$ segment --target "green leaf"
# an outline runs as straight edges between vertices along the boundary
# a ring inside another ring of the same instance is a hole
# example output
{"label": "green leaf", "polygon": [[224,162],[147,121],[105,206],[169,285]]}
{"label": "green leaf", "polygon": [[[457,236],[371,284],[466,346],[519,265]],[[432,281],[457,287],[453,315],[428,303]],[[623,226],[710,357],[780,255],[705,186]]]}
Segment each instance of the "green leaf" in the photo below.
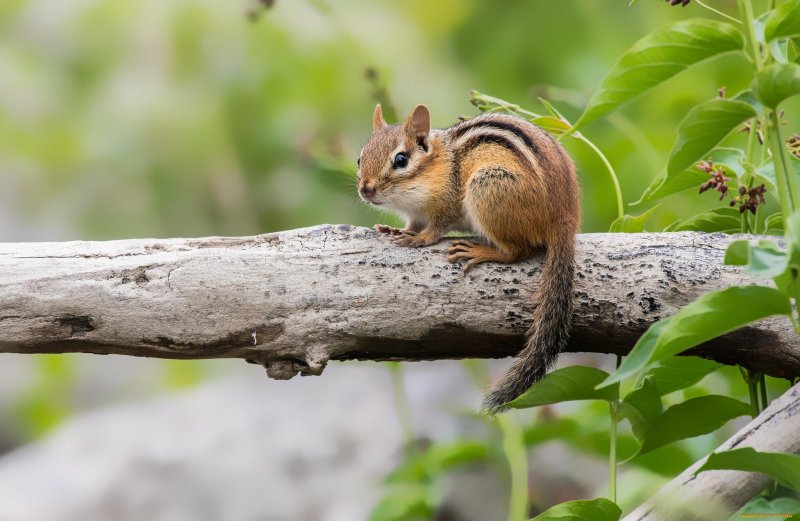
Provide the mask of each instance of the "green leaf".
{"label": "green leaf", "polygon": [[652,214],[658,207],[657,205],[637,216],[625,215],[616,219],[610,226],[609,231],[613,233],[639,233],[644,231],[644,225]]}
{"label": "green leaf", "polygon": [[786,271],[789,261],[789,256],[769,240],[761,240],[754,245],[745,240],[738,240],[731,243],[726,251],[724,263],[730,265],[747,266],[747,272],[753,275],[768,278],[773,278],[782,274]]}
{"label": "green leaf", "polygon": [[800,513],[800,500],[789,497],[778,497],[773,499],[769,499],[762,497],[757,497],[749,502],[732,516],[729,521],[739,521],[743,519],[756,519],[763,518],[767,515],[772,514],[774,519],[786,519],[786,516],[795,513]]}
{"label": "green leaf", "polygon": [[650,361],[657,361],[680,353],[690,348],[739,328],[754,321],[774,315],[788,315],[792,309],[786,296],[774,288],[752,285],[748,286],[733,287],[703,295],[683,308],[674,316],[668,328],[664,331]]}
{"label": "green leaf", "polygon": [[[542,414],[525,429],[525,440],[528,447],[553,441],[568,444],[570,448],[590,455],[603,458],[607,457],[610,438],[607,426],[608,408],[605,403],[594,401],[583,402],[577,411],[569,417],[561,416],[554,418],[550,415]],[[665,476],[673,477],[678,474],[695,460],[684,447],[672,445],[632,461],[631,464]],[[618,454],[621,459],[626,459],[636,453],[641,443],[634,437],[620,431],[617,436]]]}
{"label": "green leaf", "polygon": [[699,231],[709,233],[717,232],[732,233],[736,233],[740,231],[741,227],[741,214],[737,209],[726,206],[702,213],[682,221],[672,224],[663,231],[675,232],[678,231]]}
{"label": "green leaf", "polygon": [[652,377],[653,383],[657,388],[658,394],[662,396],[691,386],[697,383],[709,374],[720,368],[722,364],[714,361],[692,356],[673,356],[660,361],[646,370],[640,379],[641,382],[648,377]]}
{"label": "green leaf", "polygon": [[728,246],[726,250],[725,256],[723,261],[725,265],[742,266],[746,266],[749,262],[750,252],[749,254],[750,245],[748,240],[743,239],[731,242]]}
{"label": "green leaf", "polygon": [[770,12],[766,20],[764,31],[766,41],[771,41],[776,39],[787,38],[793,36],[800,35],[800,0],[787,0],[778,5],[774,10]]}
{"label": "green leaf", "polygon": [[788,42],[786,41],[774,41],[769,44],[770,53],[777,63],[789,63],[789,60],[787,56]]}
{"label": "green leaf", "polygon": [[786,241],[787,251],[787,268],[785,272],[772,278],[778,288],[782,290],[785,294],[790,295],[800,301],[800,209],[789,216],[784,222],[786,229],[784,235]]}
{"label": "green leaf", "polygon": [[748,447],[722,452],[712,453],[696,473],[708,470],[725,469],[764,473],[780,484],[800,492],[800,456],[794,454],[770,452],[760,452]]}
{"label": "green leaf", "polygon": [[668,163],[668,176],[679,174],[695,164],[724,139],[731,132],[748,119],[757,116],[756,111],[750,104],[743,101],[722,98],[709,100],[693,108],[679,125],[677,139],[672,149]]}
{"label": "green leaf", "polygon": [[539,515],[529,521],[618,521],[621,516],[621,510],[616,504],[609,500],[604,498],[598,498],[593,500],[584,500],[570,501],[556,505]]}
{"label": "green leaf", "polygon": [[744,45],[743,34],[735,27],[726,23],[709,20],[694,19],[681,21],[656,30],[640,40],[619,59],[602,82],[599,89],[590,100],[584,112],[573,127],[579,128],[614,110],[621,105],[697,63],[726,52],[741,50]]}
{"label": "green leaf", "polygon": [[618,396],[618,387],[612,387],[596,390],[595,386],[608,377],[608,373],[597,368],[582,366],[571,366],[551,372],[534,385],[523,394],[507,405],[514,408],[526,408],[569,401],[597,399],[611,401],[616,400]]}
{"label": "green leaf", "polygon": [[770,278],[776,277],[782,274],[787,268],[789,260],[789,256],[785,253],[779,250],[775,244],[766,240],[760,240],[757,245],[751,245],[749,262],[747,271],[753,275]]}
{"label": "green leaf", "polygon": [[708,175],[694,167],[674,176],[668,177],[666,169],[658,175],[645,190],[639,200],[633,203],[635,205],[655,200],[688,190],[692,188],[699,189],[700,185],[708,179]]}
{"label": "green leaf", "polygon": [[423,456],[424,463],[431,473],[437,474],[463,464],[485,460],[488,454],[486,443],[467,440],[460,440],[452,443],[441,445],[436,443],[426,451]]}
{"label": "green leaf", "polygon": [[784,230],[783,217],[781,213],[777,213],[768,216],[765,220],[765,229],[764,233],[768,234],[773,231],[778,231],[782,236]]}
{"label": "green leaf", "polygon": [[621,364],[611,376],[599,384],[599,387],[604,387],[621,381],[634,375],[649,363],[651,357],[661,337],[661,333],[669,328],[670,323],[673,317],[667,317],[656,322],[641,336],[628,355],[623,360]]}
{"label": "green leaf", "polygon": [[[764,183],[767,189],[767,193],[774,194],[777,198],[776,176],[775,178],[774,162],[772,158],[771,158],[766,161],[756,168],[757,183]],[[788,166],[792,172],[796,179],[800,180],[800,161],[791,161]]]}
{"label": "green leaf", "polygon": [[675,355],[704,342],[739,328],[754,321],[774,315],[789,315],[790,305],[787,296],[777,289],[751,285],[752,286],[733,287],[705,294],[684,307],[673,316],[656,322],[642,335],[621,365],[612,375],[601,383],[602,387],[619,382],[635,374],[648,364]]}
{"label": "green leaf", "polygon": [[653,377],[647,375],[638,387],[626,395],[621,405],[620,411],[623,417],[627,419],[630,423],[634,434],[641,442],[652,427],[653,422],[662,414],[663,408],[661,399],[661,395]]}
{"label": "green leaf", "polygon": [[752,410],[751,405],[729,397],[717,395],[710,395],[694,398],[670,407],[654,420],[650,429],[644,437],[638,456],[679,440],[690,438],[713,432],[732,419],[750,414]]}
{"label": "green leaf", "polygon": [[553,135],[560,135],[570,129],[569,124],[565,121],[552,116],[539,116],[530,120],[530,121]]}
{"label": "green leaf", "polygon": [[554,117],[561,120],[566,120],[562,113],[556,109],[549,101],[539,96],[538,99],[549,113]]}
{"label": "green leaf", "polygon": [[368,517],[369,521],[405,521],[409,519],[425,519],[430,517],[435,509],[437,502],[429,487],[422,485],[415,485],[411,483],[407,483],[400,486],[392,487],[388,495],[380,500]]}
{"label": "green leaf", "polygon": [[[788,56],[789,61],[800,64],[800,37],[793,37],[788,40],[787,46],[787,50]],[[795,55],[791,58],[792,54]]]}
{"label": "green leaf", "polygon": [[784,100],[795,95],[800,94],[800,65],[794,64],[773,64],[760,71],[755,77],[753,81],[753,91],[758,99],[767,107],[774,109]]}

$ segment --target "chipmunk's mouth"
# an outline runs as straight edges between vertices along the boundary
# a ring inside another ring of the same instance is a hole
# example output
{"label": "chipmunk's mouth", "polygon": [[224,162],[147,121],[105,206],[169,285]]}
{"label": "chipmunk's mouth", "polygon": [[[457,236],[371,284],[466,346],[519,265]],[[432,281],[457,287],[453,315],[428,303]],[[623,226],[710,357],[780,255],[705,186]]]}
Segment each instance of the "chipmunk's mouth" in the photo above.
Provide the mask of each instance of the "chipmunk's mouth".
{"label": "chipmunk's mouth", "polygon": [[363,200],[369,204],[379,206],[383,204],[383,202],[376,199],[376,195],[364,195],[362,192],[360,195],[362,199]]}

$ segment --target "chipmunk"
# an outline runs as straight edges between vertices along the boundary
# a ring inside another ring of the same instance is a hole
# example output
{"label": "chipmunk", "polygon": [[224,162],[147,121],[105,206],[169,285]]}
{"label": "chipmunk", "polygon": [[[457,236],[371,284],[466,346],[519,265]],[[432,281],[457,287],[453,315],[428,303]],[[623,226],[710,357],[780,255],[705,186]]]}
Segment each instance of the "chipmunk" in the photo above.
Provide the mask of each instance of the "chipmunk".
{"label": "chipmunk", "polygon": [[399,213],[408,220],[404,229],[376,224],[375,229],[393,237],[393,242],[401,246],[420,247],[435,244],[450,230],[470,231],[479,237],[479,242],[460,239],[452,241],[447,261],[455,263],[465,259],[464,273],[483,262],[511,263],[527,258],[544,245],[547,251],[539,288],[535,295],[536,307],[525,345],[508,372],[488,390],[483,399],[483,409],[492,414],[505,410],[507,404],[544,376],[566,344],[571,316],[575,249],[574,243],[580,220],[579,189],[573,162],[552,136],[532,123],[510,115],[484,114],[443,129],[431,129],[429,109],[418,104],[402,125],[386,125],[379,103],[373,113],[373,133],[361,150],[358,161],[358,193],[365,202]]}

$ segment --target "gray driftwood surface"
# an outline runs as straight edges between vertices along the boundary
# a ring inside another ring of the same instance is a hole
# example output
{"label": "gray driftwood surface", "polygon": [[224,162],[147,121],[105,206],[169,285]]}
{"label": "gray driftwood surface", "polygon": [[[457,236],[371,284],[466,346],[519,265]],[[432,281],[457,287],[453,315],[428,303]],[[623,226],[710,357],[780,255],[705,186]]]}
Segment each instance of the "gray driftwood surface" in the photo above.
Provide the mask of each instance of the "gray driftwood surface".
{"label": "gray driftwood surface", "polygon": [[[622,521],[683,521],[727,519],[737,510],[762,491],[772,481],[765,474],[730,470],[706,471],[695,475],[696,470],[704,464],[707,458],[703,458],[674,479],[653,498],[625,517]],[[771,402],[764,411],[714,451],[719,452],[748,447],[764,452],[800,453],[800,384],[796,384],[788,391]]]}
{"label": "gray driftwood surface", "polygon": [[[271,377],[288,378],[298,373],[318,374],[331,359],[408,360],[512,356],[520,347],[534,307],[532,297],[541,267],[542,255],[515,265],[483,264],[464,277],[459,267],[445,262],[446,241],[424,249],[400,248],[373,230],[345,225],[326,225],[242,238],[144,239],[94,242],[0,244],[0,352],[33,353],[84,352],[170,358],[208,358],[239,357],[266,365]],[[740,269],[722,266],[723,251],[732,238],[721,234],[682,233],[586,234],[579,236],[573,331],[569,350],[626,354],[649,325],[706,292],[735,285],[768,282],[749,278]],[[800,345],[786,317],[779,317],[753,325],[697,348],[695,353],[726,363],[736,363],[780,378],[800,374]]]}

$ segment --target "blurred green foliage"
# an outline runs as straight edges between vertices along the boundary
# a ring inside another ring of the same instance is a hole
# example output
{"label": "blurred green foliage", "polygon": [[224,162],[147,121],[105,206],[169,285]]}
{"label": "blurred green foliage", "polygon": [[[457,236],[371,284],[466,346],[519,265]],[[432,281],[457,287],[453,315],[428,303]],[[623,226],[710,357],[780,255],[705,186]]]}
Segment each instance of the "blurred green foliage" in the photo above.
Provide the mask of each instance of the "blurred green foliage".
{"label": "blurred green foliage", "polygon": [[[369,132],[375,86],[364,75],[374,69],[401,117],[418,101],[429,104],[436,126],[451,125],[459,115],[476,113],[467,100],[472,87],[538,110],[537,95],[544,95],[573,121],[616,57],[652,28],[686,17],[711,14],[694,5],[674,10],[658,2],[640,2],[630,8],[606,2],[505,2],[501,9],[487,0],[385,2],[276,1],[269,9],[256,2],[122,0],[117,2],[85,1],[7,0],[0,7],[0,196],[0,237],[14,240],[224,234],[242,235],[329,222],[368,224],[384,219],[364,207],[353,195],[354,158]],[[625,107],[622,113],[590,125],[584,132],[605,152],[619,173],[626,202],[634,201],[665,164],[677,125],[692,105],[715,96],[719,87],[741,90],[747,65],[740,56],[728,56],[685,73]],[[579,166],[583,191],[583,231],[605,231],[615,216],[613,197],[598,160],[578,143],[570,146]],[[659,208],[647,227],[652,230],[716,205],[713,195],[686,194]]]}
{"label": "blurred green foliage", "polygon": [[69,358],[57,355],[42,355],[35,358],[37,379],[30,386],[26,392],[20,395],[14,406],[13,411],[16,420],[12,426],[17,435],[26,438],[38,436],[50,430],[72,413],[71,393],[75,380],[75,370]]}

